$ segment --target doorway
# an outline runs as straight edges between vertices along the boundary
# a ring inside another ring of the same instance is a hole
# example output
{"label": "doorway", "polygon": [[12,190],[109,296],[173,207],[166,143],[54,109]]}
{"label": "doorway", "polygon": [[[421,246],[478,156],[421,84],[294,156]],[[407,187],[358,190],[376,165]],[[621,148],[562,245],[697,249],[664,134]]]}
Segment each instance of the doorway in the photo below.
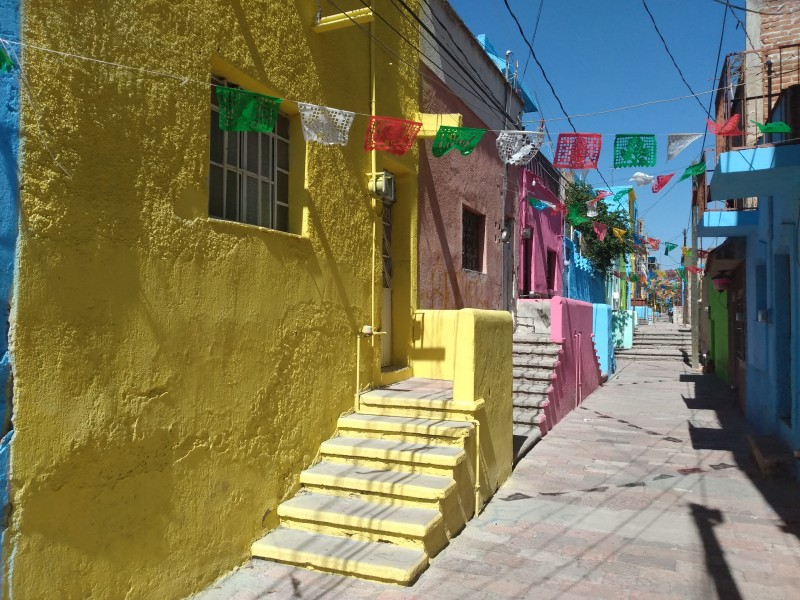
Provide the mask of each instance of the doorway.
{"label": "doorway", "polygon": [[794,420],[793,407],[794,390],[793,379],[792,332],[792,294],[791,263],[789,255],[776,255],[774,261],[774,289],[773,300],[775,317],[776,381],[776,388],[778,408],[778,417],[791,428]]}
{"label": "doorway", "polygon": [[731,383],[734,388],[736,399],[742,412],[745,413],[746,383],[746,314],[745,291],[745,264],[743,263],[735,270],[733,280],[729,289],[729,321],[730,325],[729,338],[730,347],[729,352]]}

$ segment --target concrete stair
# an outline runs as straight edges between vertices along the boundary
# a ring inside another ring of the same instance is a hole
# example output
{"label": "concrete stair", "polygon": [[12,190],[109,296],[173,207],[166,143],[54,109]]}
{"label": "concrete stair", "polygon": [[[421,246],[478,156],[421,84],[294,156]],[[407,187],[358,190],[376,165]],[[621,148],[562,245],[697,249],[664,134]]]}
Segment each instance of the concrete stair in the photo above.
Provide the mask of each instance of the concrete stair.
{"label": "concrete stair", "polygon": [[616,349],[615,353],[618,359],[630,359],[658,361],[668,359],[683,359],[691,352],[691,330],[674,327],[654,325],[655,326],[640,326],[634,334],[633,347],[629,349]]}
{"label": "concrete stair", "polygon": [[322,443],[318,462],[300,474],[301,490],[278,507],[279,526],[252,545],[252,554],[257,557],[314,569],[404,585],[412,583],[427,567],[429,559],[441,551],[474,513],[475,506],[473,462],[476,451],[472,419],[478,407],[471,403],[455,402],[452,397],[452,382],[411,379],[360,395],[358,412],[340,417],[336,436]]}
{"label": "concrete stair", "polygon": [[544,420],[544,411],[549,402],[548,394],[558,362],[561,346],[550,341],[550,335],[545,333],[538,334],[521,327],[513,339],[513,422],[515,438],[519,440],[515,445],[515,460],[519,459],[541,438],[542,432],[541,425]]}

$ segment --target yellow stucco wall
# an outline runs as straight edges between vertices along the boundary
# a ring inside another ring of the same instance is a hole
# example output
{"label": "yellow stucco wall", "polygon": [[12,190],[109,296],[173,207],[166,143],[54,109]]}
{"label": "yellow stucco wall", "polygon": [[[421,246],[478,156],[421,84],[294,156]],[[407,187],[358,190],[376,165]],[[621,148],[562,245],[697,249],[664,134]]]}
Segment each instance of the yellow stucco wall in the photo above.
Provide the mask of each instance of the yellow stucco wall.
{"label": "yellow stucco wall", "polygon": [[414,376],[453,381],[453,398],[457,401],[476,405],[475,416],[479,422],[482,469],[482,497],[485,502],[511,473],[513,457],[512,393],[513,377],[513,321],[509,312],[472,309],[455,310],[418,310],[414,316],[413,348],[410,354]]}
{"label": "yellow stucco wall", "polygon": [[[209,87],[212,70],[258,92],[370,113],[370,40],[354,26],[320,35],[311,31],[317,3],[300,0],[286,2],[182,0],[159,1],[27,0],[22,37],[29,44],[176,75],[188,82],[26,49],[23,63],[37,109],[23,103],[22,118],[25,150],[17,284],[13,321],[15,433],[11,463],[12,512],[3,557],[14,556],[5,583],[17,598],[109,598],[182,598],[246,559],[251,542],[276,523],[275,507],[296,488],[299,472],[313,461],[320,442],[334,433],[338,414],[353,407],[357,329],[380,318],[380,256],[373,260],[376,215],[366,185],[372,157],[362,149],[367,118],[357,117],[347,148],[304,144],[297,115],[291,122],[291,234],[208,219]],[[395,209],[394,362],[405,360],[416,293],[416,148],[404,157],[377,156],[377,168],[397,171],[399,199]],[[418,108],[418,73],[378,47],[374,55],[378,114],[410,118]],[[378,20],[371,25],[376,36],[415,65],[415,52]],[[418,35],[387,0],[377,0],[375,7],[411,40]],[[380,358],[363,344],[362,382],[378,380]],[[340,0],[343,9],[360,7],[360,2]],[[50,151],[70,174],[61,173]]]}

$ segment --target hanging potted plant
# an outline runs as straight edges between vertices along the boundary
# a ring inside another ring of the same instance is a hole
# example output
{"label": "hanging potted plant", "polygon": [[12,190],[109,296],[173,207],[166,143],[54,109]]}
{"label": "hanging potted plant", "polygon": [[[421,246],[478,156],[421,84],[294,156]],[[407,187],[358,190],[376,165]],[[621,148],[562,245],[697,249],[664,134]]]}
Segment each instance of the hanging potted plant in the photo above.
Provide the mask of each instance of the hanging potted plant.
{"label": "hanging potted plant", "polygon": [[717,292],[721,292],[726,291],[729,287],[733,280],[730,274],[726,272],[722,272],[712,278],[712,280],[714,287]]}

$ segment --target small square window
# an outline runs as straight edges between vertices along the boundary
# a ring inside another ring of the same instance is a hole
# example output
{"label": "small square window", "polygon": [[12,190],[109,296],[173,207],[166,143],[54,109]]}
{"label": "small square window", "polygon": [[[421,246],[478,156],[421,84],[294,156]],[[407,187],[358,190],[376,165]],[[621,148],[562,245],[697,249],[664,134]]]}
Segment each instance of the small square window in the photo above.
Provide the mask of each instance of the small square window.
{"label": "small square window", "polygon": [[462,221],[462,269],[480,272],[483,272],[483,255],[485,235],[485,217],[464,207]]}
{"label": "small square window", "polygon": [[251,224],[288,232],[289,192],[289,119],[280,113],[275,129],[270,133],[222,131],[219,127],[219,114],[215,86],[235,86],[221,78],[213,77],[211,99],[209,190],[209,217]]}

